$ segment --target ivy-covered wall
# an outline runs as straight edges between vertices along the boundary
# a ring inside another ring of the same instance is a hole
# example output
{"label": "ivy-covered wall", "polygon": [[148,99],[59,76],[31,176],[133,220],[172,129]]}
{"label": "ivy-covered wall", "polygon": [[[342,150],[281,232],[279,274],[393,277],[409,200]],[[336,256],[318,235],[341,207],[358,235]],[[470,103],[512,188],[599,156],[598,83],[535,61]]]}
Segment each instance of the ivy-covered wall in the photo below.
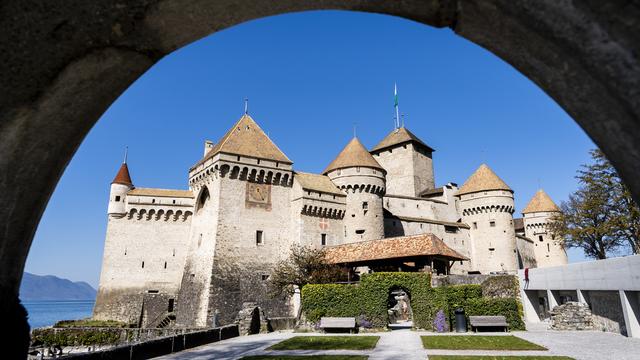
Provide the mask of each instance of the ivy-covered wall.
{"label": "ivy-covered wall", "polygon": [[516,298],[491,298],[483,297],[483,285],[457,285],[432,288],[430,274],[424,273],[381,272],[363,275],[359,284],[353,285],[323,284],[312,284],[304,286],[302,290],[302,307],[308,321],[317,322],[322,316],[355,317],[361,322],[365,321],[373,327],[380,328],[386,327],[388,323],[387,302],[390,290],[394,288],[401,288],[409,293],[413,315],[414,327],[424,329],[433,329],[433,322],[437,311],[443,310],[447,319],[453,326],[455,309],[461,307],[465,309],[466,315],[504,315],[513,331],[524,329],[520,301]]}

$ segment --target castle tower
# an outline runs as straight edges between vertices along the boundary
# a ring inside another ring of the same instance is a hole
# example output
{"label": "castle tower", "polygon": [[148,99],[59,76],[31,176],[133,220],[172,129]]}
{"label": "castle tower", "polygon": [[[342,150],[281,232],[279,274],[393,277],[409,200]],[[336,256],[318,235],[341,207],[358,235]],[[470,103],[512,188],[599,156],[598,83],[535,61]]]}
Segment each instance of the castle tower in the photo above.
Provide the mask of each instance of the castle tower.
{"label": "castle tower", "polygon": [[126,161],[126,155],[125,159],[111,184],[108,208],[108,213],[110,217],[123,217],[126,213],[125,198],[127,193],[134,188]]}
{"label": "castle tower", "polygon": [[434,150],[403,126],[394,130],[390,133],[379,143],[370,152],[378,163],[385,169],[386,173],[387,194],[419,197],[421,193],[427,190],[433,189],[435,186],[432,156]]}
{"label": "castle tower", "polygon": [[273,299],[267,295],[267,280],[275,263],[287,255],[293,240],[291,234],[291,209],[292,161],[277,147],[255,121],[246,112],[217,143],[205,144],[206,155],[189,170],[189,185],[195,196],[194,214],[189,236],[189,250],[179,293],[177,306],[180,310],[176,319],[177,325],[189,327],[232,323],[243,302],[255,302],[272,316],[289,316],[289,307],[283,299]]}
{"label": "castle tower", "polygon": [[380,239],[384,236],[383,196],[385,192],[385,170],[373,157],[355,136],[323,172],[333,181],[336,186],[346,192],[346,211],[344,219],[344,230],[345,242],[351,242]]}
{"label": "castle tower", "polygon": [[515,272],[517,268],[516,237],[513,224],[514,200],[512,189],[489,168],[486,164],[482,164],[467,180],[460,189],[457,195],[460,199],[460,209],[463,216],[461,220],[470,226],[472,270],[484,274],[500,271]]}
{"label": "castle tower", "polygon": [[525,230],[525,236],[534,241],[534,251],[538,268],[551,266],[564,265],[568,263],[567,254],[560,240],[548,231],[547,225],[555,214],[561,211],[544,190],[540,189],[536,193],[522,212]]}

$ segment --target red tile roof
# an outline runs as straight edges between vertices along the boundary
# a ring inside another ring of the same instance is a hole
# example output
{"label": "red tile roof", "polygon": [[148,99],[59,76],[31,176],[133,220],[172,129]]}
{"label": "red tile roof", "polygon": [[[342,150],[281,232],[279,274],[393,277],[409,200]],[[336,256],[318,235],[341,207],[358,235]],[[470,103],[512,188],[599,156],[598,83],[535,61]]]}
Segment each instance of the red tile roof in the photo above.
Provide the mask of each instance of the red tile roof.
{"label": "red tile roof", "polygon": [[460,254],[446,245],[441,239],[430,233],[426,234],[388,238],[345,244],[328,247],[325,250],[327,261],[334,264],[359,263],[370,261],[389,259],[410,258],[425,256],[436,256],[445,257],[454,260],[468,260],[468,258]]}
{"label": "red tile roof", "polygon": [[127,185],[132,187],[133,185],[128,168],[127,164],[123,163],[120,168],[116,176],[112,182],[112,183]]}

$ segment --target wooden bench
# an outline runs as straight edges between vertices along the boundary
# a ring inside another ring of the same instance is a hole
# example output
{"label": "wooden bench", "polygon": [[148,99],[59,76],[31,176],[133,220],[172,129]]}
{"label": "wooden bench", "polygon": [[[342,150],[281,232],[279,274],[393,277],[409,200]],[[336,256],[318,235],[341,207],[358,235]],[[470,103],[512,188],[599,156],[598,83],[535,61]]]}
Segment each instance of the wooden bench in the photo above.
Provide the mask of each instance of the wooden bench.
{"label": "wooden bench", "polygon": [[469,320],[471,329],[477,331],[479,327],[503,327],[505,332],[508,330],[508,324],[506,320],[505,316],[469,316]]}
{"label": "wooden bench", "polygon": [[355,318],[351,317],[322,317],[320,323],[320,328],[326,331],[326,329],[349,329],[351,334],[356,327],[356,322]]}

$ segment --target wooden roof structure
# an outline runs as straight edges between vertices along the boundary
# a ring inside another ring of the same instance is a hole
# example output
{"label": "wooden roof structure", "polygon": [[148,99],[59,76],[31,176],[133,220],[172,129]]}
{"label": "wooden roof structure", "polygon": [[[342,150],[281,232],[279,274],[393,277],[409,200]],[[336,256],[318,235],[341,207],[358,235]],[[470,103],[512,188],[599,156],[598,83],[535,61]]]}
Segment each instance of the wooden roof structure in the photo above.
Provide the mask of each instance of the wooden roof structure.
{"label": "wooden roof structure", "polygon": [[430,233],[416,235],[395,237],[351,243],[327,247],[325,249],[326,258],[329,263],[336,264],[347,264],[353,266],[365,266],[368,264],[391,260],[403,260],[410,261],[418,258],[430,256],[442,258],[456,261],[469,259],[447,246],[441,239]]}

